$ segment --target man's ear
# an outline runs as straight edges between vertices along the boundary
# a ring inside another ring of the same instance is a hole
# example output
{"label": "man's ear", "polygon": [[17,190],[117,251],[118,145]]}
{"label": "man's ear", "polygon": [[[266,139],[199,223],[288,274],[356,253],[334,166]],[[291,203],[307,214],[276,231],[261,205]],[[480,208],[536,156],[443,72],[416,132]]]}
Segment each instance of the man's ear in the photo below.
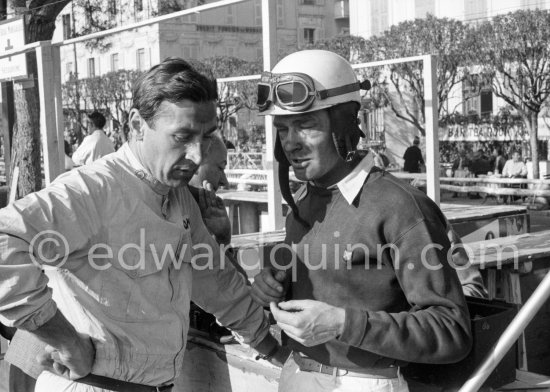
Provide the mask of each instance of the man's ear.
{"label": "man's ear", "polygon": [[146,125],[145,120],[141,116],[137,109],[133,108],[130,112],[129,117],[129,124],[130,130],[134,135],[137,140],[143,140],[144,129]]}

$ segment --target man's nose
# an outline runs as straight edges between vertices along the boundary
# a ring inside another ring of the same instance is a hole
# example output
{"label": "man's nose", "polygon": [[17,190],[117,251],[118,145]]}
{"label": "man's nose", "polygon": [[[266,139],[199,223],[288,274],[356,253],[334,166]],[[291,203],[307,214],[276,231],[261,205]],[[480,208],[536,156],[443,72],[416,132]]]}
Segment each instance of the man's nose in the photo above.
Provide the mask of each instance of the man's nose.
{"label": "man's nose", "polygon": [[191,161],[195,163],[197,166],[200,165],[202,158],[202,153],[201,144],[200,142],[196,142],[189,145],[186,151],[186,159]]}
{"label": "man's nose", "polygon": [[220,187],[228,188],[229,187],[229,183],[226,175],[224,171],[222,169],[219,184]]}
{"label": "man's nose", "polygon": [[297,149],[300,148],[301,144],[301,139],[298,132],[294,129],[290,129],[287,133],[285,138],[283,142],[282,140],[283,147],[285,151],[292,151]]}

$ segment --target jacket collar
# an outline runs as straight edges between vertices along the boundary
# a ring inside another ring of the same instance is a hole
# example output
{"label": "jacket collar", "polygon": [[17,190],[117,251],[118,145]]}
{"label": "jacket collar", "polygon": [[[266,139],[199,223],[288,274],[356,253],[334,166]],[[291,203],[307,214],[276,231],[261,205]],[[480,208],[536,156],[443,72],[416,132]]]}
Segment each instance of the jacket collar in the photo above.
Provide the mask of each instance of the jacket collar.
{"label": "jacket collar", "polygon": [[120,149],[127,159],[129,164],[133,168],[135,176],[144,182],[156,193],[165,196],[169,193],[170,187],[163,184],[157,179],[143,166],[139,160],[131,150],[128,143],[125,143]]}

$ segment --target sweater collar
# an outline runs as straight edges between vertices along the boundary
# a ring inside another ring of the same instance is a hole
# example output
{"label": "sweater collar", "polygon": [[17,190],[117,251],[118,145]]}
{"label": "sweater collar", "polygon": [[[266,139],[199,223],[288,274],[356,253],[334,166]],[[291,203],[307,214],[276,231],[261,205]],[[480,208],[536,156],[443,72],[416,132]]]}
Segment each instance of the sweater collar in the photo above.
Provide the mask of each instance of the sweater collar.
{"label": "sweater collar", "polygon": [[169,193],[170,187],[163,184],[151,174],[149,172],[141,163],[139,160],[131,150],[128,143],[126,143],[120,148],[127,158],[129,163],[134,170],[134,174],[141,180],[147,184],[155,193],[165,196]]}
{"label": "sweater collar", "polygon": [[[336,184],[329,187],[327,189],[337,188],[349,204],[351,205],[361,190],[368,176],[370,171],[374,165],[374,160],[372,154],[369,153],[360,161],[350,173]],[[301,200],[307,195],[307,188],[298,199]],[[309,184],[314,186],[312,183]]]}

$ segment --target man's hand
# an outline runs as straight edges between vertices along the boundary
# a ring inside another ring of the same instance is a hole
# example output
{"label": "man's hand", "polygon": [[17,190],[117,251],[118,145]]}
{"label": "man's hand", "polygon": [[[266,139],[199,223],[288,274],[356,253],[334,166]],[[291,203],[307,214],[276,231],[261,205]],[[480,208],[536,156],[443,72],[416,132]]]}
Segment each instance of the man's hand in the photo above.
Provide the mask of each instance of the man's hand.
{"label": "man's hand", "polygon": [[90,338],[79,335],[73,342],[63,344],[62,347],[56,348],[50,345],[46,346],[45,352],[36,359],[46,370],[71,380],[76,380],[85,376],[91,373],[95,354],[94,348]]}
{"label": "man's hand", "polygon": [[215,236],[218,243],[226,245],[230,243],[231,237],[231,224],[224,205],[223,200],[214,193],[212,185],[204,180],[203,189],[189,187],[199,206],[202,218],[209,232]]}
{"label": "man's hand", "polygon": [[254,277],[254,281],[252,285],[251,295],[254,300],[262,306],[268,306],[272,302],[278,303],[283,300],[287,289],[286,278],[286,272],[281,270],[275,270],[270,267],[265,267],[259,274]]}
{"label": "man's hand", "polygon": [[86,376],[91,372],[93,366],[95,355],[95,350],[91,340],[89,337],[79,334],[74,328],[66,319],[58,309],[54,316],[43,325],[30,333],[34,334],[46,345],[43,353],[39,355],[36,359],[46,370],[66,378],[73,380]]}
{"label": "man's hand", "polygon": [[277,305],[273,301],[270,305],[270,309],[277,323],[285,332],[290,337],[301,344],[308,347],[318,345],[326,342],[332,340],[343,333],[345,321],[345,309],[332,306],[320,301],[308,300],[293,300],[285,302],[281,302]]}

